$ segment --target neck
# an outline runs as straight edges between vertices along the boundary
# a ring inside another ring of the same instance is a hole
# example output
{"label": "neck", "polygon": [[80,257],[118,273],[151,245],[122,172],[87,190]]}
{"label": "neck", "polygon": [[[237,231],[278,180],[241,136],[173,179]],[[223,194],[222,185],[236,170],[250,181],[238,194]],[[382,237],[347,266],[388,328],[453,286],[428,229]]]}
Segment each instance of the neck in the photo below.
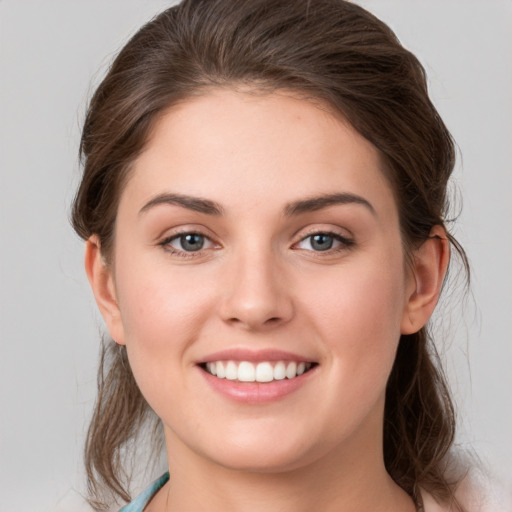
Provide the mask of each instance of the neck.
{"label": "neck", "polygon": [[357,470],[353,473],[336,471],[329,472],[325,467],[317,471],[313,468],[303,469],[277,474],[238,473],[227,470],[222,478],[217,470],[215,477],[204,474],[195,474],[193,479],[180,472],[173,474],[170,486],[162,495],[165,499],[165,512],[176,510],[187,512],[202,510],[213,512],[259,512],[263,509],[267,512],[309,512],[313,510],[321,510],[325,512],[359,512],[396,511],[413,512],[415,509],[410,498],[394,484],[387,474],[372,476]]}
{"label": "neck", "polygon": [[166,433],[171,473],[171,480],[150,509],[158,512],[178,510],[184,512],[203,510],[210,512],[261,512],[309,512],[316,509],[325,512],[377,512],[381,511],[414,512],[415,507],[410,497],[390,479],[383,464],[382,439],[376,439],[362,446],[357,440],[331,451],[325,456],[301,467],[272,472],[255,472],[223,467],[193,452],[183,445],[175,442],[171,433]]}

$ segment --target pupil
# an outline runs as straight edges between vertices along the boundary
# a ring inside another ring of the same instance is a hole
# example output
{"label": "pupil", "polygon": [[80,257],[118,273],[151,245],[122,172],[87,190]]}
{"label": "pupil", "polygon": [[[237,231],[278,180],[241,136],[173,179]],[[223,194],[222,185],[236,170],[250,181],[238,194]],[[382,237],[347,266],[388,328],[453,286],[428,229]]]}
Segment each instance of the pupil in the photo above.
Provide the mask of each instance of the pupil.
{"label": "pupil", "polygon": [[204,237],[200,235],[196,234],[189,234],[181,236],[181,244],[184,250],[189,251],[198,251],[203,247],[204,243]]}
{"label": "pupil", "polygon": [[312,248],[319,251],[323,251],[327,250],[331,248],[333,244],[333,237],[328,235],[322,234],[317,234],[312,237],[312,243],[311,241]]}

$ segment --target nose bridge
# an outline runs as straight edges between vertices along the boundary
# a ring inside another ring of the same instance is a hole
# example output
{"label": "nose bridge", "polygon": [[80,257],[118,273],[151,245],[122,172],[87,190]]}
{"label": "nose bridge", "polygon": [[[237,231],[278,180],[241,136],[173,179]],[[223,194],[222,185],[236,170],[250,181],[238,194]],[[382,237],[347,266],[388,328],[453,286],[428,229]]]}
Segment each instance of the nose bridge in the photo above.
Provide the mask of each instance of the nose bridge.
{"label": "nose bridge", "polygon": [[230,263],[222,308],[223,320],[252,329],[259,329],[284,323],[290,319],[293,313],[293,307],[289,290],[286,285],[284,273],[278,257],[268,243],[266,247],[254,242],[236,250]]}

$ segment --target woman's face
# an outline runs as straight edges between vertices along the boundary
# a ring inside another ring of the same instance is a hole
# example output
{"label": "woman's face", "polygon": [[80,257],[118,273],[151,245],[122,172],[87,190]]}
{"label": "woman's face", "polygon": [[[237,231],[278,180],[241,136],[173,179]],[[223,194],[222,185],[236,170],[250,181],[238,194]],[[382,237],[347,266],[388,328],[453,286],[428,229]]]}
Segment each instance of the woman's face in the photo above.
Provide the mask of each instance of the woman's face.
{"label": "woman's face", "polygon": [[119,317],[107,322],[116,342],[126,344],[131,366],[142,393],[163,422],[170,457],[187,457],[230,468],[272,472],[302,467],[324,458],[376,457],[381,453],[384,394],[414,283],[406,275],[396,204],[376,149],[343,120],[309,102],[284,94],[258,95],[218,89],[172,108],[159,120],[122,193],[118,212],[111,279]]}

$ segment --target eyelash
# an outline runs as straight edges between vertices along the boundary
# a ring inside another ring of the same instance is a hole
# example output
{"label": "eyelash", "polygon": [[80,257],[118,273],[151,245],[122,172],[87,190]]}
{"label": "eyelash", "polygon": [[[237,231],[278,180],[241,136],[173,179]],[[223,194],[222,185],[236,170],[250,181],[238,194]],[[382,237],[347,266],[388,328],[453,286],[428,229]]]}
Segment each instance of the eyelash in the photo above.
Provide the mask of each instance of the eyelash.
{"label": "eyelash", "polygon": [[211,244],[215,245],[211,238],[201,232],[191,230],[193,231],[185,231],[179,232],[167,237],[158,244],[164,248],[168,252],[172,255],[178,256],[182,258],[193,258],[197,257],[204,256],[204,250],[207,250],[202,248],[196,251],[190,251],[180,250],[175,248],[170,245],[173,241],[185,236],[190,235],[195,235],[204,238],[205,241],[209,241]]}
{"label": "eyelash", "polygon": [[306,249],[301,249],[313,253],[316,257],[329,256],[340,252],[347,251],[355,245],[355,241],[334,231],[322,230],[316,230],[309,233],[304,236],[296,243],[293,245],[295,246],[303,242],[316,236],[322,235],[331,238],[340,243],[338,247],[333,248],[329,248],[323,251],[317,251]]}
{"label": "eyelash", "polygon": [[[308,239],[321,235],[332,238],[341,244],[337,247],[327,249],[323,251],[317,251],[310,249],[297,249],[313,253],[318,257],[330,255],[350,249],[355,245],[355,241],[340,234],[332,231],[317,230],[309,233],[301,238],[298,242],[294,243],[292,247],[294,247]],[[215,245],[211,238],[204,234],[198,231],[183,231],[167,237],[158,244],[171,254],[184,258],[193,258],[203,256],[206,249],[201,248],[196,251],[189,251],[176,249],[170,245],[175,240],[188,235],[195,235],[200,237],[212,244]]]}

